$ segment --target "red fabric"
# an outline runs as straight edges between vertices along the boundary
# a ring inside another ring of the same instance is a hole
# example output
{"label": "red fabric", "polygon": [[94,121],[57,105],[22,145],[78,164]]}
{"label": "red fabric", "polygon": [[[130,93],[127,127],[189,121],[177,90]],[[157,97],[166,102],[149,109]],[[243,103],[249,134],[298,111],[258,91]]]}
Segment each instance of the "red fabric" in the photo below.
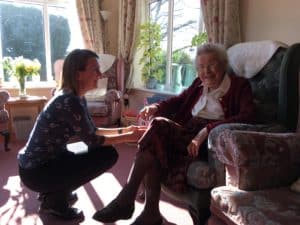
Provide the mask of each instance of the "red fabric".
{"label": "red fabric", "polygon": [[[251,87],[248,81],[244,78],[230,75],[231,85],[227,93],[223,97],[219,99],[225,115],[225,119],[220,121],[213,122],[208,124],[207,127],[208,132],[215,127],[221,124],[226,123],[250,123],[254,121],[254,106],[252,92]],[[177,96],[173,97],[161,102],[157,105],[159,109],[156,115],[158,115],[166,117],[171,118],[176,122],[180,124],[184,124],[191,119],[192,115],[191,113],[192,109],[202,94],[203,88],[201,85],[201,80],[198,78],[196,78],[192,85],[187,89]],[[171,115],[175,113],[175,115]]]}
{"label": "red fabric", "polygon": [[187,148],[192,139],[198,132],[202,128],[206,125],[208,120],[199,118],[192,119],[189,123],[184,126],[182,126],[166,118],[158,117],[151,121],[150,125],[138,144],[140,151],[150,151],[159,160],[161,168],[161,176],[162,183],[170,189],[176,192],[185,192],[187,185],[187,171],[188,167],[192,161],[201,159],[206,161],[207,153],[206,145],[202,145],[199,151],[199,158],[194,158],[188,155]]}

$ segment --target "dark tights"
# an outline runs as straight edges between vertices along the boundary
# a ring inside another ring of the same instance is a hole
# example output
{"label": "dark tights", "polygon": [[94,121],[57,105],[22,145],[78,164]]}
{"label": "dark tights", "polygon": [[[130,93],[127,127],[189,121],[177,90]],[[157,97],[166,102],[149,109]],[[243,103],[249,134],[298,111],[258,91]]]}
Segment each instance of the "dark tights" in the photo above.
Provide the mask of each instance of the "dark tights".
{"label": "dark tights", "polygon": [[160,190],[161,192],[160,185],[161,179],[160,167],[159,160],[149,151],[146,150],[138,152],[130,173],[127,183],[119,194],[117,200],[120,204],[124,203],[128,204],[134,204],[135,198],[142,180],[144,180],[145,188],[146,201],[145,205],[144,210],[140,216],[139,220],[144,220],[148,222],[150,221],[149,218],[154,219],[154,220],[160,217],[159,208]]}

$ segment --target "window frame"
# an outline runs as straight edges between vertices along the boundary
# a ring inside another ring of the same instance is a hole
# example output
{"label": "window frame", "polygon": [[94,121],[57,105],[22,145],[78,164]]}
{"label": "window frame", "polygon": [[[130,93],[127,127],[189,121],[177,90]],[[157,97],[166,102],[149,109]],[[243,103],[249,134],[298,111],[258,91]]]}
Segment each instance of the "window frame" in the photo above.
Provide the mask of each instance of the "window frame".
{"label": "window frame", "polygon": [[[6,3],[27,4],[31,4],[40,5],[42,8],[43,17],[44,31],[45,53],[47,73],[46,76],[48,81],[26,81],[26,86],[30,88],[34,87],[39,88],[45,88],[54,87],[56,84],[53,78],[52,73],[51,57],[50,34],[50,24],[48,11],[48,7],[57,7],[66,8],[67,6],[73,0],[0,0],[0,2]],[[3,67],[0,62],[0,86],[2,87],[13,88],[18,87],[18,84],[14,82],[10,82],[4,81]],[[2,51],[2,40],[0,43],[0,58],[3,58]],[[1,40],[1,33],[0,31],[0,40]]]}
{"label": "window frame", "polygon": [[[167,56],[166,65],[166,79],[165,86],[164,90],[154,89],[149,89],[143,86],[143,84],[139,82],[133,85],[135,89],[142,90],[149,92],[155,93],[170,94],[178,94],[176,91],[172,90],[172,62],[173,64],[172,55],[173,51],[174,23],[174,10],[175,0],[168,0],[168,14],[167,41],[168,39],[167,44],[166,52]],[[152,3],[158,2],[158,0],[146,0],[146,21],[149,21],[151,16],[150,8]],[[198,32],[200,33],[204,31],[204,25],[203,16],[200,9],[199,15]],[[137,74],[136,74],[133,76],[141,76]],[[135,61],[137,64],[136,60]]]}

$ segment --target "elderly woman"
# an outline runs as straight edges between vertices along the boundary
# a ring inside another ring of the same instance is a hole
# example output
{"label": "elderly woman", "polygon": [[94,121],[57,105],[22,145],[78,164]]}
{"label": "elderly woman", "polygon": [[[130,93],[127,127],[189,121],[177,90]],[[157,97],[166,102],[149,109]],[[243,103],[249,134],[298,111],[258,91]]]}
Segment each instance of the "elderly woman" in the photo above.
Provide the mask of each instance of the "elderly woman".
{"label": "elderly woman", "polygon": [[226,123],[243,122],[251,122],[253,118],[254,107],[251,88],[248,82],[243,78],[231,75],[226,72],[228,64],[227,55],[225,50],[222,46],[214,44],[204,44],[197,49],[196,64],[198,76],[189,88],[184,91],[179,95],[171,98],[158,104],[149,105],[142,109],[140,114],[142,118],[147,119],[154,117],[145,133],[139,142],[139,149],[130,174],[127,183],[117,197],[105,208],[99,211],[94,215],[94,219],[104,222],[113,222],[120,219],[126,219],[131,217],[134,210],[134,201],[141,181],[144,180],[146,199],[144,210],[132,225],[157,225],[162,223],[162,217],[159,210],[160,184],[162,183],[174,191],[181,192],[185,192],[187,185],[186,176],[188,167],[193,160],[207,160],[207,150],[206,141],[209,133],[212,129],[220,124]]}

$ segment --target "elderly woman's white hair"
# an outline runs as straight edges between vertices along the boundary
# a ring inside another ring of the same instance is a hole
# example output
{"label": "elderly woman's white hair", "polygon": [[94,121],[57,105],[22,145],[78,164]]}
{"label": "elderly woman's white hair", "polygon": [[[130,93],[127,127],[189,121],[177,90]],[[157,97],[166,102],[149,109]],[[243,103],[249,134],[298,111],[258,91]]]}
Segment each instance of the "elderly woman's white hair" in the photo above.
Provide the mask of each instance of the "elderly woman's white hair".
{"label": "elderly woman's white hair", "polygon": [[223,64],[224,68],[227,69],[228,67],[228,59],[227,52],[224,46],[220,44],[212,43],[206,43],[204,44],[203,44],[197,48],[196,59],[201,55],[209,53],[213,53],[216,54],[217,57],[219,62]]}

